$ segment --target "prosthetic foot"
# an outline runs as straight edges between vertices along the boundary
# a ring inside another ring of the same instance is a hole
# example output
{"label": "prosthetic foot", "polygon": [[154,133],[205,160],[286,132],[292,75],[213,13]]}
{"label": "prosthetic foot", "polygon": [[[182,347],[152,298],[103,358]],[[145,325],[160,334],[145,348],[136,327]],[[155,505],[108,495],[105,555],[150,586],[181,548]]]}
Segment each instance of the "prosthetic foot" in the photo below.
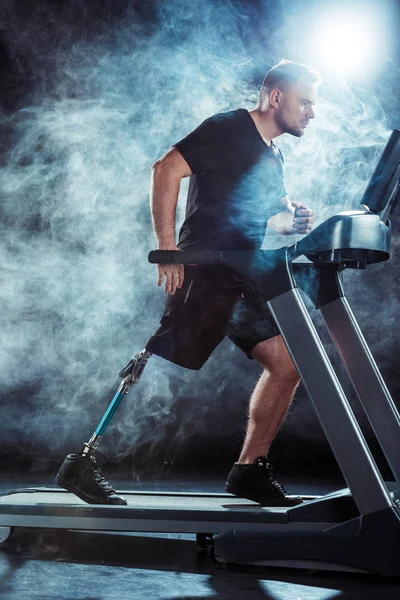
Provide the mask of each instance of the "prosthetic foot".
{"label": "prosthetic foot", "polygon": [[266,457],[260,457],[252,464],[241,464],[235,463],[228,476],[225,487],[226,491],[239,497],[248,499],[256,502],[263,506],[275,506],[279,507],[288,506],[294,506],[303,502],[302,498],[298,496],[290,496],[287,492],[284,487],[279,484],[272,473],[271,466]]}

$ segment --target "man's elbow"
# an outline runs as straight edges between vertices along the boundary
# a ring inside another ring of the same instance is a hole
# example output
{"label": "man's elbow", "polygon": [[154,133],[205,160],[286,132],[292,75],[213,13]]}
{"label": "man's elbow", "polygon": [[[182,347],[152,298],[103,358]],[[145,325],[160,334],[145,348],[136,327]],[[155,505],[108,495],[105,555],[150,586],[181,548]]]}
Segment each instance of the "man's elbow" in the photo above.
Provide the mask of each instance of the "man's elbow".
{"label": "man's elbow", "polygon": [[167,161],[163,158],[159,158],[152,166],[151,175],[151,179],[154,185],[160,184],[161,185],[167,185],[170,180],[176,178],[174,171],[170,167]]}
{"label": "man's elbow", "polygon": [[153,174],[157,174],[170,175],[175,178],[181,179],[192,174],[191,169],[180,153],[174,147],[152,165],[152,170]]}
{"label": "man's elbow", "polygon": [[152,171],[154,172],[160,170],[163,166],[163,161],[160,157],[152,166]]}

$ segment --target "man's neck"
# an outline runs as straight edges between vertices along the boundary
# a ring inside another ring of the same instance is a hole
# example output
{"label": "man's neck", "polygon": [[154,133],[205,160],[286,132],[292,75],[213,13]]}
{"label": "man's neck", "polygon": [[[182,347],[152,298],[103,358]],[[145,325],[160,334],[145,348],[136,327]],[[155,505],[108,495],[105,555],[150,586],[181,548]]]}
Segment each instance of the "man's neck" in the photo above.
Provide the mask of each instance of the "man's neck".
{"label": "man's neck", "polygon": [[282,134],[271,115],[270,111],[266,110],[265,111],[258,107],[248,112],[251,116],[260,135],[265,143],[270,147],[272,146],[272,140]]}

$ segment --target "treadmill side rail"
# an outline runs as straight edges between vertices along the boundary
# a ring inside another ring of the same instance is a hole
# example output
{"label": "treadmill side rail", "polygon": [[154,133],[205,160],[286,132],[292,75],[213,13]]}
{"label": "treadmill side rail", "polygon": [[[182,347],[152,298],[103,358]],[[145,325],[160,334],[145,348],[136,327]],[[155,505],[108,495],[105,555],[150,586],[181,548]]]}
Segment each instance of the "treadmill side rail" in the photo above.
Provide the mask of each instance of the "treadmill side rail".
{"label": "treadmill side rail", "polygon": [[338,351],[360,401],[383,451],[396,480],[400,483],[400,415],[378,368],[346,298],[341,298],[319,308],[327,328]]}
{"label": "treadmill side rail", "polygon": [[306,389],[314,405],[319,420],[354,498],[361,515],[375,512],[391,507],[393,501],[371,453],[352,410],[335,373],[298,290],[292,289],[267,302],[269,306]]}

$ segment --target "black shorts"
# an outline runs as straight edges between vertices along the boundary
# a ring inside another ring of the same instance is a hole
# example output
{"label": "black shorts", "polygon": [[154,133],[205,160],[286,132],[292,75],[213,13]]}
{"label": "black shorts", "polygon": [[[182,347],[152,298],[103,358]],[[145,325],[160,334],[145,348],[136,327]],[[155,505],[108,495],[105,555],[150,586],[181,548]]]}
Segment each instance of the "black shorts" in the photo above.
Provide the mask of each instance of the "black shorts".
{"label": "black shorts", "polygon": [[251,358],[250,352],[260,342],[279,335],[279,331],[265,302],[246,280],[237,276],[230,268],[218,265],[209,267],[203,266],[185,266],[185,274],[183,286],[173,295],[168,295],[159,328],[152,336],[146,346],[147,350],[181,366],[195,370],[199,370],[225,335]]}

